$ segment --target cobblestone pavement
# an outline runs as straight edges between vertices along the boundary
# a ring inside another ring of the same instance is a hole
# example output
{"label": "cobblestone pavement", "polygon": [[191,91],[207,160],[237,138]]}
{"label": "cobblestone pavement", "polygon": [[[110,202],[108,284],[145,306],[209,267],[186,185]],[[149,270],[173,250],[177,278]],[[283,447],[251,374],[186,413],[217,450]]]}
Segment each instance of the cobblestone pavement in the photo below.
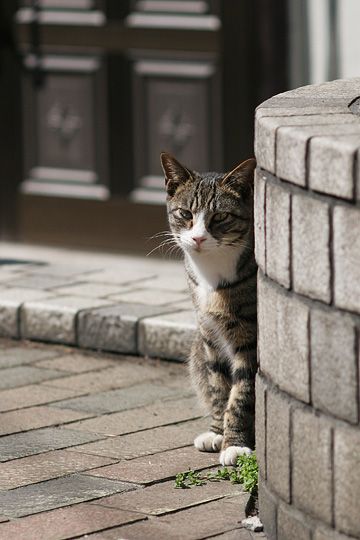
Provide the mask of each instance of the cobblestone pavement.
{"label": "cobblestone pavement", "polygon": [[174,488],[174,478],[177,472],[193,469],[204,470],[217,466],[217,455],[197,452],[191,445],[193,437],[206,426],[182,364],[144,358],[88,352],[63,346],[3,339],[0,343],[0,539],[29,540],[56,540],[73,538],[162,540],[215,538],[226,540],[248,540],[264,537],[241,528],[247,496],[239,486],[226,482],[212,483],[183,490]]}

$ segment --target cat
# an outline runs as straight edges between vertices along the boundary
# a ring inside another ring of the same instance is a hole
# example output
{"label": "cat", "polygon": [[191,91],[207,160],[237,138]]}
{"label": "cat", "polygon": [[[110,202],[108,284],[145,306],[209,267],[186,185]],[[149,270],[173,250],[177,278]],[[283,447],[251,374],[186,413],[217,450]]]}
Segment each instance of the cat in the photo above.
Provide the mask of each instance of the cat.
{"label": "cat", "polygon": [[167,213],[171,233],[183,252],[186,272],[198,322],[197,334],[191,349],[189,362],[191,379],[211,415],[210,430],[195,437],[194,446],[201,451],[220,451],[219,461],[223,465],[235,465],[240,454],[250,454],[254,448],[255,376],[257,369],[257,309],[256,302],[257,280],[257,266],[254,253],[253,194],[255,159],[248,159],[226,174],[210,172],[201,174],[182,165],[171,155],[164,152],[160,158],[165,177],[167,196]]}

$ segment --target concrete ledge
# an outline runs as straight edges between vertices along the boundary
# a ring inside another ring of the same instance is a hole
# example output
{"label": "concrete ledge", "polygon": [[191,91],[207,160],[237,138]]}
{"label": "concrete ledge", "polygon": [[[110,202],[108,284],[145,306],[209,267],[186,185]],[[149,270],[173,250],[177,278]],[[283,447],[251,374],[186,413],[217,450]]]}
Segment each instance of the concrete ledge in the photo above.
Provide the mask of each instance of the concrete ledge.
{"label": "concrete ledge", "polygon": [[[38,340],[78,346],[85,348],[123,353],[138,354],[182,361],[187,358],[196,327],[190,304],[182,262],[155,260],[124,256],[80,254],[81,264],[74,264],[73,253],[69,251],[0,244],[2,253],[14,254],[14,262],[21,252],[21,260],[27,258],[34,262],[26,264],[0,264],[0,336]],[[84,259],[90,262],[84,265]]]}

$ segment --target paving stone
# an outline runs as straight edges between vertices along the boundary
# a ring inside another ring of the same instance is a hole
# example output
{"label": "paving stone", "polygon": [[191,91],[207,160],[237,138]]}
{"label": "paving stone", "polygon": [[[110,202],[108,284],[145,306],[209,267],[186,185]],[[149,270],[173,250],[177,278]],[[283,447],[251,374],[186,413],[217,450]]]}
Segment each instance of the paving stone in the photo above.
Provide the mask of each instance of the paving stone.
{"label": "paving stone", "polygon": [[105,415],[97,418],[72,423],[71,429],[75,429],[102,434],[109,436],[114,436],[138,431],[195,418],[202,416],[197,398],[193,397],[179,400],[167,401],[165,407],[163,402],[159,402],[143,407]]}
{"label": "paving stone", "polygon": [[265,538],[265,534],[264,536],[263,533],[254,533],[254,535],[249,531],[242,527],[224,533],[216,536],[211,536],[211,540],[249,540],[256,539]]}
{"label": "paving stone", "polygon": [[303,516],[293,511],[290,506],[280,503],[277,516],[278,522],[277,529],[279,540],[311,540],[312,538],[311,530],[304,521]]}
{"label": "paving stone", "polygon": [[268,389],[267,394],[267,419],[266,442],[266,459],[267,481],[271,488],[286,501],[290,503],[290,441],[289,437],[290,433],[290,408],[284,397],[280,394]]}
{"label": "paving stone", "polygon": [[60,449],[82,444],[91,441],[97,440],[100,437],[94,434],[67,429],[50,427],[36,430],[29,432],[22,433],[4,436],[0,438],[0,462],[5,462],[12,459],[20,458],[45,452],[52,450]]}
{"label": "paving stone", "polygon": [[182,540],[197,540],[201,538],[207,538],[211,536],[233,530],[240,525],[241,520],[244,516],[244,509],[248,495],[246,494],[240,494],[237,496],[218,500],[187,509],[152,520],[145,521],[141,523],[123,527],[117,531],[117,536],[110,536],[110,530],[104,538],[108,539],[123,538],[143,540],[146,538],[153,538],[159,540],[171,540],[175,539]]}
{"label": "paving stone", "polygon": [[354,194],[355,181],[354,174],[354,164],[357,157],[357,152],[360,147],[360,135],[349,136],[315,137],[310,141],[309,167],[309,187],[314,190],[348,199],[352,199]]}
{"label": "paving stone", "polygon": [[140,304],[121,303],[115,306],[88,311],[83,312],[79,314],[78,325],[78,340],[80,346],[90,348],[127,353],[137,353],[137,326],[140,319],[149,316],[158,314],[170,309],[170,308]]}
{"label": "paving stone", "polygon": [[79,418],[90,417],[89,413],[57,409],[45,406],[38,406],[4,413],[0,413],[0,436],[55,425],[64,424],[78,420]]}
{"label": "paving stone", "polygon": [[266,189],[265,176],[257,169],[255,172],[255,191],[254,216],[255,238],[255,255],[258,266],[265,272],[265,219]]}
{"label": "paving stone", "polygon": [[292,249],[293,271],[293,286],[295,291],[310,297],[329,303],[331,299],[330,280],[330,261],[329,244],[330,234],[329,209],[327,204],[306,196],[294,195],[292,202]]}
{"label": "paving stone", "polygon": [[360,250],[360,212],[358,208],[352,208],[340,206],[336,206],[334,209],[333,221],[334,225],[334,239],[333,243],[334,263],[334,297],[336,305],[342,308],[360,313],[360,262],[359,258]]}
{"label": "paving stone", "polygon": [[[82,454],[68,450],[57,450],[22,458],[0,464],[1,490],[11,489],[22,486],[32,484],[82,471],[89,471],[90,469],[101,470],[97,467],[104,467],[114,462],[114,459],[90,455]],[[94,471],[91,471],[92,476]],[[117,480],[117,478],[112,479]]]}
{"label": "paving stone", "polygon": [[126,410],[137,407],[143,406],[164,398],[171,399],[175,399],[182,396],[188,397],[191,392],[181,391],[176,391],[163,385],[143,383],[143,384],[135,385],[129,388],[123,388],[81,397],[57,402],[52,406],[69,409],[97,413],[108,413]]}
{"label": "paving stone", "polygon": [[[293,412],[292,474],[293,502],[296,507],[326,523],[331,524],[331,433],[329,425],[324,417],[318,417],[307,411],[298,409]],[[311,467],[309,467],[309,459],[311,455]]]}
{"label": "paving stone", "polygon": [[275,498],[266,485],[265,481],[259,476],[259,516],[264,526],[264,531],[267,536],[271,540],[277,540],[277,502]]}
{"label": "paving stone", "polygon": [[47,383],[47,385],[52,386],[68,388],[89,392],[97,392],[110,389],[133,386],[133,384],[140,383],[146,380],[160,380],[164,375],[164,370],[157,368],[153,365],[147,365],[144,361],[140,363],[134,360],[133,362],[124,360],[118,362],[118,365],[109,367],[104,369],[88,373],[78,374],[56,379]]}
{"label": "paving stone", "polygon": [[118,268],[112,268],[108,270],[101,270],[96,272],[92,272],[88,280],[90,282],[94,282],[106,284],[120,284],[120,285],[132,283],[155,278],[156,276],[156,272],[145,268],[141,268],[144,264],[143,258],[139,262],[138,267],[134,264],[123,264]]}
{"label": "paving stone", "polygon": [[7,492],[0,492],[0,502],[2,510],[5,515],[14,518],[28,515],[95,499],[106,496],[110,494],[127,491],[136,488],[136,484],[131,484],[100,478],[91,477],[85,474],[73,474],[73,475],[61,478],[54,479],[44,482],[16,488]]}
{"label": "paving stone", "polygon": [[188,357],[192,343],[195,337],[196,325],[195,315],[194,311],[182,311],[182,312],[146,318],[141,321],[139,325],[139,352],[146,355],[163,358],[180,360],[184,360]]}
{"label": "paving stone", "polygon": [[336,527],[343,532],[354,536],[358,538],[360,534],[359,507],[360,489],[360,456],[359,452],[360,438],[360,431],[356,428],[345,428],[337,427],[335,430],[334,453],[335,487],[335,519]]}
{"label": "paving stone", "polygon": [[80,373],[93,371],[102,369],[119,364],[119,360],[102,357],[89,356],[89,354],[75,353],[58,356],[56,358],[38,361],[34,364],[36,367],[54,369],[71,373]]}
{"label": "paving stone", "polygon": [[93,308],[110,303],[106,300],[92,299],[83,297],[69,296],[65,296],[34,302],[25,302],[22,308],[21,317],[21,333],[24,338],[37,339],[53,342],[72,344],[76,343],[76,316],[82,310]]}
{"label": "paving stone", "polygon": [[35,273],[30,273],[12,280],[9,284],[13,287],[20,288],[47,290],[57,287],[69,285],[69,278],[65,277],[57,277]]}
{"label": "paving stone", "polygon": [[105,506],[118,508],[151,515],[159,515],[166,514],[196,505],[201,504],[227,496],[236,494],[241,491],[240,486],[229,482],[208,482],[199,489],[194,488],[186,489],[175,489],[174,485],[174,481],[170,481],[148,487],[131,493],[118,495],[113,495],[96,502]]}
{"label": "paving stone", "polygon": [[256,425],[256,455],[258,464],[262,477],[266,480],[266,419],[267,415],[266,410],[266,386],[263,379],[257,373],[256,380],[256,411],[255,415]]}
{"label": "paving stone", "polygon": [[[81,503],[71,507],[62,508],[30,516],[4,524],[0,525],[0,535],[4,538],[20,540],[38,540],[42,539],[51,540],[64,540],[82,535],[87,535],[95,531],[102,531],[107,527],[111,532],[116,525],[127,524],[143,518],[143,515],[139,516],[136,514],[115,509],[91,505],[87,503]],[[100,537],[104,538],[104,532],[100,532]]]}
{"label": "paving stone", "polygon": [[146,287],[172,291],[179,292],[183,292],[188,293],[188,286],[186,281],[185,272],[183,265],[183,263],[179,263],[176,268],[172,269],[171,273],[163,272],[159,275],[154,278],[150,279],[146,281]]}
{"label": "paving stone", "polygon": [[158,289],[152,287],[150,288],[138,288],[137,290],[121,292],[118,294],[112,294],[111,299],[121,302],[126,302],[160,306],[175,303],[187,299],[188,293],[186,292],[181,292]]}
{"label": "paving stone", "polygon": [[294,296],[284,292],[283,288],[274,286],[272,281],[267,279],[260,273],[258,279],[258,296],[259,358],[261,370],[271,378],[282,389],[303,401],[308,402],[310,398],[309,377],[309,363],[308,330],[309,308]]}
{"label": "paving stone", "polygon": [[[8,347],[0,350],[0,368],[8,368],[28,364],[43,359],[50,359],[58,357],[60,353],[56,350],[43,349],[39,348],[33,348],[21,346]],[[58,369],[54,366],[50,365],[45,365],[42,367],[53,369]]]}
{"label": "paving stone", "polygon": [[61,373],[55,370],[41,369],[30,366],[16,366],[18,367],[8,368],[1,370],[0,389],[6,389],[23,386],[30,384],[48,380],[56,378],[60,376],[64,376],[64,373]]}
{"label": "paving stone", "polygon": [[6,336],[11,337],[19,337],[18,316],[18,312],[20,307],[25,301],[38,300],[49,296],[49,292],[27,289],[14,288],[9,288],[0,290],[0,336],[2,337]]}
{"label": "paving stone", "polygon": [[[315,125],[311,126],[279,127],[276,133],[276,175],[281,178],[302,186],[306,185],[307,163],[306,157],[308,144],[312,137],[318,136],[347,135],[355,135],[360,134],[360,126],[358,121],[354,123],[344,124],[340,124],[335,115],[323,117],[323,123],[328,125],[321,125],[320,121],[316,120]],[[349,115],[344,115],[344,119],[354,120]],[[283,121],[280,125],[284,126]]]}
{"label": "paving stone", "polygon": [[[83,264],[74,263],[73,258],[73,253],[70,252],[70,259],[67,264],[63,264],[58,262],[54,262],[41,265],[37,266],[35,270],[37,275],[49,276],[64,277],[68,278],[81,275],[86,276],[90,276],[95,272],[99,271],[99,264],[97,263],[95,267],[91,268],[89,265]],[[69,278],[68,281],[69,284]]]}
{"label": "paving stone", "polygon": [[350,422],[357,423],[358,419],[357,363],[355,355],[355,329],[353,320],[339,312],[330,312],[314,309],[311,314],[311,366],[312,396],[314,406],[326,412],[344,419]]}
{"label": "paving stone", "polygon": [[69,286],[68,284],[62,287],[57,287],[56,290],[59,294],[70,295],[83,296],[91,298],[105,298],[111,295],[115,295],[125,291],[129,291],[129,287],[124,287],[119,285],[113,284],[100,283],[92,282],[86,282],[82,283],[75,283]]}
{"label": "paving stone", "polygon": [[175,477],[179,472],[186,471],[191,469],[196,471],[215,466],[219,464],[218,454],[205,452],[200,452],[192,446],[170,450],[149,456],[136,458],[129,461],[121,461],[115,464],[91,470],[91,475],[104,477],[112,479],[133,482],[140,484],[152,484],[158,481],[168,480]]}
{"label": "paving stone", "polygon": [[78,396],[81,392],[68,389],[62,389],[53,387],[49,387],[35,384],[7,390],[2,390],[0,393],[0,412],[4,412],[43,404],[47,404],[76,396]]}
{"label": "paving stone", "polygon": [[131,459],[145,455],[149,455],[168,450],[187,446],[192,444],[195,436],[206,428],[207,422],[201,419],[178,424],[155,428],[150,431],[148,430],[121,436],[113,437],[97,442],[80,445],[74,448],[76,451],[119,459]]}
{"label": "paving stone", "polygon": [[287,288],[290,288],[290,207],[291,201],[289,193],[279,186],[268,183],[266,187],[266,223],[265,227],[266,233],[266,272],[268,276]]}

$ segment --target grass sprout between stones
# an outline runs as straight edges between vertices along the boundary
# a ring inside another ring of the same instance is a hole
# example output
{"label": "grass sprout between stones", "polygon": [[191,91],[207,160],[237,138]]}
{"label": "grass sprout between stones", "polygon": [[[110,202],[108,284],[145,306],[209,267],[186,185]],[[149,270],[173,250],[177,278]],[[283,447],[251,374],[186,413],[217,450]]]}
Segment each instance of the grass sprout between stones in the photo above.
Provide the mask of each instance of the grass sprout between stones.
{"label": "grass sprout between stones", "polygon": [[183,489],[187,489],[193,486],[197,486],[204,485],[207,481],[214,482],[225,480],[227,480],[235,484],[242,484],[245,491],[252,493],[257,488],[258,482],[258,466],[255,453],[248,455],[242,455],[238,457],[236,466],[230,468],[224,467],[215,472],[202,473],[191,470],[184,472],[178,473],[175,478],[175,488]]}

